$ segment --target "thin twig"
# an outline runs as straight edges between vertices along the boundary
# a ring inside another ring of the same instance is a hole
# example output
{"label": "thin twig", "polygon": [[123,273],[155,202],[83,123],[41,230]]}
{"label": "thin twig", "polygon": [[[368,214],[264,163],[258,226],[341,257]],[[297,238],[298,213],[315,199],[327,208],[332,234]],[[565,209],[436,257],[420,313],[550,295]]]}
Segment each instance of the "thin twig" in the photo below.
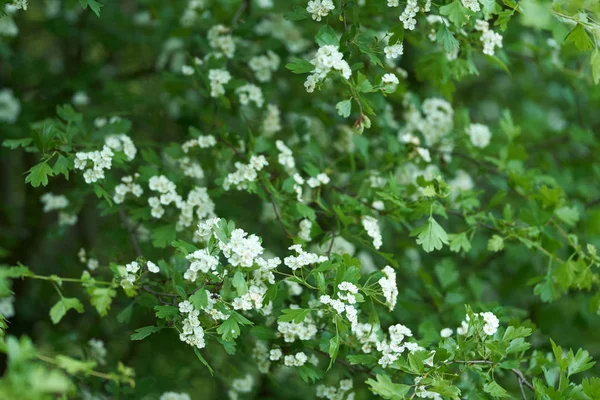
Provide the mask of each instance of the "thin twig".
{"label": "thin twig", "polygon": [[331,240],[327,253],[327,257],[330,257],[332,250],[334,242],[336,235],[336,230],[332,231],[332,236]]}

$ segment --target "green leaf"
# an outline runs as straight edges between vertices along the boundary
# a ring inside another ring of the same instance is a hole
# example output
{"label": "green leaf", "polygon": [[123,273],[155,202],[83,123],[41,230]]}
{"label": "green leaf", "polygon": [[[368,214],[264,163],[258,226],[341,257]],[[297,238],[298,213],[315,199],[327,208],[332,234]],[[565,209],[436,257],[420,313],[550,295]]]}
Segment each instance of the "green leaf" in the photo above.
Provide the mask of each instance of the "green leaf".
{"label": "green leaf", "polygon": [[231,316],[221,324],[217,329],[217,333],[221,334],[223,340],[228,341],[232,341],[240,335],[240,328],[238,323],[235,317]]}
{"label": "green leaf", "polygon": [[56,358],[57,365],[61,368],[67,371],[70,375],[75,375],[81,373],[87,375],[93,371],[97,364],[95,361],[82,361],[78,360],[62,355],[58,355]]}
{"label": "green leaf", "polygon": [[437,41],[442,44],[446,53],[452,53],[459,49],[459,43],[454,37],[450,31],[444,23],[440,23],[436,38]]}
{"label": "green leaf", "polygon": [[483,386],[483,390],[487,393],[494,397],[510,397],[510,396],[507,392],[507,391],[494,381],[488,383]]}
{"label": "green leaf", "polygon": [[177,307],[173,306],[162,305],[158,305],[154,307],[156,317],[160,319],[171,320],[172,320],[178,316],[179,312]]}
{"label": "green leaf", "polygon": [[25,183],[30,183],[32,187],[37,187],[41,185],[46,186],[48,183],[48,176],[53,176],[54,174],[52,169],[46,162],[42,162],[33,167],[28,171],[29,173],[25,179]]}
{"label": "green leaf", "polygon": [[315,38],[316,43],[320,46],[330,45],[339,46],[339,41],[336,32],[328,25],[323,25],[319,30]]}
{"label": "green leaf", "polygon": [[95,288],[91,289],[87,289],[91,297],[90,302],[101,316],[106,316],[111,305],[113,299],[117,293],[114,289],[110,288]]}
{"label": "green leaf", "polygon": [[595,48],[591,55],[590,62],[592,71],[592,75],[594,83],[596,84],[600,83],[600,50],[597,48]]}
{"label": "green leaf", "polygon": [[76,298],[66,298],[62,297],[50,310],[50,317],[54,325],[58,323],[70,309],[74,309],[80,314],[84,312],[84,307],[82,303]]}
{"label": "green leaf", "polygon": [[564,206],[559,208],[555,209],[554,213],[559,219],[568,225],[572,227],[579,221],[580,215],[578,209],[575,207]]}
{"label": "green leaf", "polygon": [[59,155],[53,167],[53,175],[56,175],[63,174],[68,181],[69,178],[69,169],[71,165],[71,164],[70,160],[62,155]]}
{"label": "green leaf", "polygon": [[302,309],[282,309],[283,314],[278,318],[278,322],[288,322],[292,321],[297,324],[302,322],[310,312],[310,309]]}
{"label": "green leaf", "polygon": [[409,391],[411,387],[408,385],[401,384],[397,384],[392,382],[389,376],[380,374],[375,375],[377,380],[369,379],[365,382],[369,385],[371,391],[377,394],[385,399],[398,400],[405,399],[405,396]]}
{"label": "green leaf", "polygon": [[208,295],[205,289],[203,288],[202,288],[198,290],[189,298],[190,303],[197,309],[200,310],[207,306],[208,304]]}
{"label": "green leaf", "polygon": [[434,250],[441,250],[444,244],[448,244],[448,237],[446,231],[439,225],[435,219],[431,216],[425,224],[420,227],[413,230],[410,234],[410,236],[417,236],[416,243],[422,245],[425,252],[431,252]]}
{"label": "green leaf", "polygon": [[316,367],[308,363],[302,366],[297,368],[297,372],[298,372],[302,380],[307,383],[313,383],[322,378],[324,374],[324,372]]}
{"label": "green leaf", "polygon": [[489,239],[487,247],[489,251],[496,252],[503,250],[504,246],[504,242],[503,238],[498,235],[494,235]]}
{"label": "green leaf", "polygon": [[468,10],[463,6],[459,0],[456,0],[451,3],[440,7],[440,14],[448,17],[448,18],[455,26],[460,27],[467,21],[467,16]]}
{"label": "green leaf", "polygon": [[23,147],[24,148],[28,146],[32,143],[32,139],[30,138],[24,138],[22,139],[7,139],[2,142],[3,146],[9,148],[13,150],[19,147]]}
{"label": "green leaf", "polygon": [[185,255],[187,255],[197,250],[196,246],[183,240],[179,239],[171,243],[171,246],[177,249]]}
{"label": "green leaf", "polygon": [[450,239],[449,247],[451,251],[457,253],[461,251],[461,249],[466,253],[470,251],[471,247],[471,244],[466,232],[464,232],[457,234],[448,234],[449,241]]}
{"label": "green leaf", "polygon": [[530,336],[532,334],[532,330],[530,328],[522,327],[518,327],[516,328],[512,326],[509,326],[506,330],[502,339],[504,341],[510,341],[517,338]]}
{"label": "green leaf", "polygon": [[202,355],[197,347],[194,347],[194,352],[195,354],[202,364],[206,366],[211,376],[214,376],[214,372],[213,370],[207,361]]}
{"label": "green leaf", "polygon": [[235,287],[237,292],[240,296],[248,292],[248,287],[245,278],[244,274],[242,271],[238,270],[234,275],[232,282],[233,286]]}
{"label": "green leaf", "polygon": [[388,42],[388,45],[391,46],[399,42],[402,42],[404,38],[404,25],[402,24],[398,24],[392,28],[389,32],[392,34]]}
{"label": "green leaf", "polygon": [[345,101],[338,102],[336,105],[336,109],[339,115],[345,118],[349,117],[351,112],[351,104],[352,104],[351,100],[343,100]]}
{"label": "green leaf", "polygon": [[56,107],[57,115],[62,119],[68,122],[82,122],[83,118],[82,114],[75,111],[70,104],[64,104],[66,105]]}
{"label": "green leaf", "polygon": [[330,339],[329,342],[329,346],[328,353],[330,357],[330,363],[328,369],[329,371],[333,365],[337,357],[338,351],[339,353],[340,341],[340,335],[336,335]]}
{"label": "green leaf", "polygon": [[586,31],[582,24],[577,24],[569,33],[565,39],[565,43],[573,43],[579,50],[584,51],[588,51],[594,49],[594,43]]}
{"label": "green leaf", "polygon": [[175,224],[167,224],[169,225],[164,225],[160,227],[153,229],[151,235],[153,246],[160,248],[164,248],[170,243],[174,242],[176,238],[176,229]]}
{"label": "green leaf", "polygon": [[79,0],[79,2],[84,9],[85,9],[89,6],[90,8],[96,15],[98,18],[100,15],[100,10],[103,5],[97,1],[95,0]]}
{"label": "green leaf", "polygon": [[297,58],[292,58],[290,63],[286,64],[286,68],[292,72],[296,74],[300,74],[312,72],[315,67],[312,63],[303,59]]}
{"label": "green leaf", "polygon": [[310,13],[306,10],[306,8],[298,6],[299,5],[294,5],[293,7],[293,11],[284,13],[284,17],[286,20],[293,21],[297,21],[309,18],[310,17]]}
{"label": "green leaf", "polygon": [[567,359],[568,366],[567,371],[569,377],[575,374],[586,371],[594,366],[597,362],[592,361],[592,358],[587,350],[579,349],[575,355],[574,355],[572,350],[570,350]]}
{"label": "green leaf", "polygon": [[161,327],[153,326],[147,326],[145,327],[139,328],[135,330],[135,331],[131,336],[131,340],[135,341],[142,340],[151,335],[161,330],[162,329]]}

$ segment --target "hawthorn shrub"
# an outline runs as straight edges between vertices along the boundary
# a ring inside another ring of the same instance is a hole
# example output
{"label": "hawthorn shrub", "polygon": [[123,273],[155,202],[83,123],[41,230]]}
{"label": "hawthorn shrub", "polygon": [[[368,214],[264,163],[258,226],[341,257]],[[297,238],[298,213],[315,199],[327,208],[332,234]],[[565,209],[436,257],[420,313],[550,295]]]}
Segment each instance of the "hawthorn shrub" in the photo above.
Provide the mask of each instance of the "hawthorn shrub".
{"label": "hawthorn shrub", "polygon": [[0,21],[0,125],[3,138],[0,237],[0,349],[5,360],[0,386],[0,399],[339,399],[600,399],[600,381],[594,357],[600,355],[600,255],[600,165],[597,161],[600,95],[600,4],[592,0],[191,0],[185,1],[3,0]]}

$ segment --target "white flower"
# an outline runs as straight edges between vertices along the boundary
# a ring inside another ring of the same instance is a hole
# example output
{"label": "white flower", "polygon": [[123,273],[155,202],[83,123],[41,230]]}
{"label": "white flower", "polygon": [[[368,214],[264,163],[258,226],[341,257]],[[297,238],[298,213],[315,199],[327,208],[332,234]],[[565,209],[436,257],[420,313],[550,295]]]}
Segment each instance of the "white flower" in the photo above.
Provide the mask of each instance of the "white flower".
{"label": "white flower", "polygon": [[307,11],[312,14],[312,19],[316,21],[321,21],[322,18],[328,16],[329,12],[335,9],[335,5],[334,5],[332,0],[312,0],[308,2]]}
{"label": "white flower", "polygon": [[164,392],[159,399],[160,400],[191,400],[191,398],[188,394],[184,393],[170,392]]}
{"label": "white flower", "polygon": [[266,137],[270,137],[281,130],[281,124],[280,111],[276,104],[268,104],[267,107],[266,114],[263,118],[262,128],[262,132]]}
{"label": "white flower", "polygon": [[255,74],[256,78],[259,82],[269,82],[272,77],[272,73],[277,70],[280,64],[280,59],[278,55],[270,50],[269,50],[266,55],[262,55],[253,57],[249,60],[248,65]]}
{"label": "white flower", "polygon": [[403,44],[401,43],[397,43],[391,46],[387,46],[384,48],[384,52],[386,56],[386,58],[390,59],[394,59],[399,57],[399,56],[403,54]]}
{"label": "white flower", "polygon": [[478,0],[461,0],[462,3],[464,7],[469,9],[473,12],[477,12],[480,11],[480,6]]}
{"label": "white flower", "polygon": [[466,131],[470,138],[473,145],[479,148],[484,148],[488,146],[490,142],[491,137],[491,133],[489,129],[486,125],[476,123],[469,126]]}
{"label": "white flower", "polygon": [[235,52],[236,46],[228,28],[222,25],[216,25],[209,29],[207,36],[210,46],[214,49],[221,52],[228,58],[232,58]]}
{"label": "white flower", "polygon": [[281,349],[271,349],[269,353],[269,357],[271,361],[277,361],[282,357],[282,353]]}
{"label": "white flower", "polygon": [[312,223],[309,219],[304,219],[299,223],[300,231],[298,234],[298,237],[303,240],[307,242],[311,240],[311,233]]}
{"label": "white flower", "polygon": [[151,261],[147,261],[147,266],[148,270],[152,273],[156,273],[160,272],[160,268],[154,263]]}
{"label": "white flower", "polygon": [[440,332],[440,336],[443,338],[447,338],[451,336],[452,336],[453,332],[454,331],[450,328],[443,328]]}
{"label": "white flower", "polygon": [[487,55],[493,56],[495,53],[495,47],[502,48],[502,39],[503,39],[502,35],[491,30],[488,30],[483,33],[480,40],[483,44],[483,53]]}
{"label": "white flower", "polygon": [[499,321],[497,317],[491,312],[484,312],[480,314],[479,315],[483,317],[485,324],[483,328],[484,332],[485,333],[490,336],[494,335],[497,331],[499,326]]}
{"label": "white flower", "polygon": [[382,244],[382,237],[380,229],[378,222],[374,217],[368,216],[362,216],[362,224],[367,233],[373,240],[373,244],[374,248],[378,250]]}
{"label": "white flower", "polygon": [[348,63],[343,58],[343,54],[339,51],[337,46],[331,45],[326,45],[319,48],[314,58],[310,61],[315,67],[311,75],[308,76],[305,83],[305,87],[309,93],[313,92],[317,84],[325,80],[327,76],[332,70],[339,71],[345,79],[350,79],[352,72]]}
{"label": "white flower", "polygon": [[383,270],[385,277],[380,278],[378,282],[382,289],[383,294],[385,298],[390,311],[394,309],[397,300],[398,292],[396,280],[396,274],[394,270],[390,266],[386,266]]}
{"label": "white flower", "polygon": [[21,105],[19,101],[13,94],[12,90],[8,89],[2,89],[0,92],[0,122],[12,123],[16,122],[21,110]]}
{"label": "white flower", "polygon": [[1,299],[0,300],[0,314],[6,318],[12,318],[15,314],[14,303],[15,299],[14,296],[9,296]]}
{"label": "white flower", "polygon": [[221,96],[225,94],[225,90],[223,85],[227,84],[231,79],[231,75],[227,70],[221,69],[211,69],[209,72],[209,78],[211,90],[211,97],[215,98]]}
{"label": "white flower", "polygon": [[190,76],[194,74],[194,72],[195,72],[193,67],[188,65],[183,65],[181,69],[182,74],[188,76]]}
{"label": "white flower", "polygon": [[419,11],[419,7],[416,0],[407,0],[407,5],[399,19],[403,24],[405,29],[414,30],[416,25],[416,21],[415,17],[418,11]]}
{"label": "white flower", "polygon": [[89,97],[86,93],[82,91],[78,91],[73,95],[71,100],[74,105],[79,106],[83,106],[88,105],[90,101]]}
{"label": "white flower", "polygon": [[263,96],[262,91],[259,87],[253,84],[246,84],[236,89],[236,93],[238,94],[241,105],[248,105],[251,101],[255,103],[258,108],[262,107],[264,100]]}

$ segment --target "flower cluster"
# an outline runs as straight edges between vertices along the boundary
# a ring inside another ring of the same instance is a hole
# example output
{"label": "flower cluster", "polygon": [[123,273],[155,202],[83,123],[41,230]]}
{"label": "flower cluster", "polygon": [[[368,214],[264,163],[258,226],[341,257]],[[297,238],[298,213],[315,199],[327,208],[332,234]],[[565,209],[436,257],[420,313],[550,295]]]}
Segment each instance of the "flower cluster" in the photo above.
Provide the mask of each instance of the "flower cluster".
{"label": "flower cluster", "polygon": [[[499,327],[499,320],[496,315],[491,312],[484,312],[480,313],[475,313],[474,316],[481,319],[484,323],[483,328],[484,333],[489,336],[493,336],[497,331]],[[469,334],[469,326],[470,318],[468,314],[462,322],[461,321],[461,326],[456,329],[457,334],[464,336]]]}
{"label": "flower cluster", "polygon": [[236,46],[233,37],[231,36],[229,28],[228,28],[223,25],[215,25],[208,30],[207,36],[210,46],[217,51],[222,53],[228,58],[232,58],[236,50]]}
{"label": "flower cluster", "polygon": [[249,164],[244,164],[240,162],[235,162],[236,171],[227,175],[223,182],[223,188],[228,191],[232,185],[239,190],[244,190],[248,188],[248,182],[254,182],[258,177],[258,172],[268,165],[266,158],[262,155],[257,156],[255,155],[250,158]]}
{"label": "flower cluster", "polygon": [[472,144],[476,147],[480,148],[484,148],[488,146],[490,142],[491,137],[491,133],[488,127],[485,125],[477,123],[473,123],[475,124],[470,124],[466,131],[467,134],[470,138]]}
{"label": "flower cluster", "polygon": [[321,186],[326,185],[330,182],[330,179],[328,175],[324,173],[320,173],[313,177],[310,177],[307,181],[308,186],[312,188],[316,188]]}
{"label": "flower cluster", "polygon": [[196,281],[198,272],[207,273],[210,271],[216,271],[219,262],[218,258],[210,254],[207,249],[200,249],[186,256],[187,260],[191,261],[190,266],[184,274],[184,279],[194,282]]}
{"label": "flower cluster", "polygon": [[[0,92],[0,122],[12,123],[16,122],[21,110],[21,106],[20,102],[13,94],[12,89],[2,89]],[[1,20],[9,18],[10,17],[5,17],[0,19]]]}
{"label": "flower cluster", "polygon": [[339,51],[337,46],[331,45],[326,45],[319,48],[314,58],[310,61],[315,67],[313,73],[307,77],[304,85],[308,93],[313,93],[317,84],[325,80],[328,74],[333,70],[339,71],[345,79],[350,79],[351,75],[351,70],[349,65],[343,58],[343,54]]}
{"label": "flower cluster", "polygon": [[389,340],[384,340],[376,342],[377,350],[382,353],[382,356],[378,362],[383,368],[386,368],[395,362],[404,351],[407,350],[412,353],[424,349],[417,344],[410,342],[404,342],[405,337],[412,337],[413,335],[411,330],[402,324],[396,324],[388,328]]}
{"label": "flower cluster", "polygon": [[[74,167],[80,170],[85,170],[83,175],[86,183],[94,183],[105,178],[104,169],[109,170],[112,166],[112,159],[114,154],[110,147],[104,144],[102,151],[82,152],[77,152],[75,156]],[[89,160],[92,164],[91,168],[88,168],[88,162]]]}
{"label": "flower cluster", "polygon": [[248,105],[250,102],[254,102],[258,108],[263,107],[264,101],[262,91],[259,87],[253,84],[246,84],[239,87],[235,90],[239,97],[240,104],[244,105]]}
{"label": "flower cluster", "polygon": [[307,242],[311,240],[311,233],[312,223],[309,219],[304,219],[300,222],[299,226],[300,230],[298,234],[298,237],[303,240]]}
{"label": "flower cluster", "polygon": [[358,328],[358,317],[356,308],[353,307],[357,302],[358,287],[350,282],[341,282],[338,286],[337,295],[338,299],[334,299],[327,295],[323,295],[319,298],[319,302],[323,305],[330,305],[341,316],[345,311],[347,319],[351,322],[351,330],[354,331]]}
{"label": "flower cluster", "polygon": [[307,356],[304,352],[298,352],[294,355],[288,355],[284,356],[284,364],[285,366],[294,367],[298,367],[302,366],[308,361],[308,357]]}
{"label": "flower cluster", "polygon": [[262,55],[253,57],[249,60],[248,65],[255,75],[257,80],[260,82],[267,82],[271,81],[273,72],[275,72],[279,67],[281,61],[279,56],[275,53],[270,50],[264,55]]}
{"label": "flower cluster", "polygon": [[478,0],[461,0],[462,4],[465,8],[469,9],[473,12],[477,12],[480,11],[480,7],[479,2]]}
{"label": "flower cluster", "polygon": [[317,263],[321,263],[327,261],[328,259],[327,257],[318,255],[313,253],[309,253],[303,250],[301,245],[297,244],[289,247],[289,250],[294,250],[297,254],[296,256],[292,255],[289,256],[284,259],[284,264],[294,271],[308,265]]}
{"label": "flower cluster", "polygon": [[117,135],[110,135],[105,138],[105,144],[109,147],[114,151],[119,152],[123,152],[127,158],[128,161],[132,161],[135,157],[137,153],[137,149],[134,144],[130,137],[124,134],[119,134]]}
{"label": "flower cluster", "polygon": [[403,12],[399,18],[403,24],[404,28],[410,30],[414,30],[416,26],[416,21],[415,16],[419,10],[418,1],[416,0],[407,0],[406,7]]}
{"label": "flower cluster", "polygon": [[0,315],[1,315],[5,318],[12,318],[15,314],[15,310],[14,305],[15,297],[13,296],[7,296],[9,297],[4,297],[0,299]]}
{"label": "flower cluster", "polygon": [[211,93],[211,97],[215,98],[221,96],[225,94],[225,90],[224,85],[228,83],[231,79],[231,74],[227,70],[223,69],[211,69],[208,76],[210,83]]}
{"label": "flower cluster", "polygon": [[[45,212],[49,212],[57,210],[63,210],[69,206],[69,202],[67,198],[63,195],[55,195],[52,193],[45,193],[40,199],[44,205],[43,210]],[[72,213],[61,211],[59,214],[58,224],[61,226],[70,226],[75,225],[78,219],[77,215]]]}
{"label": "flower cluster", "polygon": [[283,141],[277,140],[275,144],[277,148],[280,152],[278,156],[278,161],[285,169],[288,174],[293,174],[295,170],[295,160],[293,156],[293,152],[285,145]]}
{"label": "flower cluster", "polygon": [[179,311],[182,315],[186,315],[183,321],[182,329],[179,336],[180,340],[190,345],[201,349],[205,347],[204,331],[200,324],[198,317],[200,312],[188,301],[179,302]]}
{"label": "flower cluster", "polygon": [[80,248],[78,252],[78,257],[80,262],[84,264],[86,264],[87,268],[91,271],[95,270],[99,265],[99,263],[98,259],[90,257],[88,257],[84,248]]}
{"label": "flower cluster", "polygon": [[261,255],[264,250],[261,244],[259,237],[254,234],[248,235],[248,233],[241,229],[237,228],[232,231],[231,237],[227,243],[223,242],[219,242],[219,247],[230,264],[235,267],[236,266],[251,267],[255,264],[255,259]]}
{"label": "flower cluster", "polygon": [[284,341],[288,343],[292,343],[296,341],[296,339],[301,340],[312,340],[316,335],[318,331],[315,323],[310,315],[307,315],[305,319],[301,323],[287,322],[278,322],[277,330],[283,337]]}
{"label": "flower cluster", "polygon": [[309,0],[306,10],[311,14],[313,20],[317,21],[321,21],[322,18],[328,16],[329,12],[335,9],[335,4],[334,6],[333,0]]}
{"label": "flower cluster", "polygon": [[191,397],[186,393],[168,392],[164,392],[159,399],[160,400],[191,400]]}
{"label": "flower cluster", "polygon": [[100,364],[104,365],[106,361],[105,360],[107,353],[104,342],[99,339],[92,338],[88,341],[88,345],[90,350],[90,356]]}
{"label": "flower cluster", "polygon": [[382,244],[382,237],[381,232],[378,221],[376,218],[369,216],[362,216],[362,224],[367,233],[373,240],[373,247],[378,250]]}
{"label": "flower cluster", "polygon": [[[259,310],[263,308],[263,301],[267,288],[264,286],[251,285],[246,293],[240,296],[235,298],[232,302],[232,307],[236,310],[243,310],[248,311],[254,309]],[[271,313],[268,310],[267,313]]]}
{"label": "flower cluster", "polygon": [[187,154],[192,148],[197,147],[204,148],[208,148],[212,147],[216,145],[216,138],[212,135],[202,135],[197,138],[189,140],[183,143],[182,148],[183,152]]}
{"label": "flower cluster", "polygon": [[[482,35],[480,39],[483,44],[483,53],[492,57],[495,53],[495,47],[502,48],[503,44],[502,43],[503,37],[499,33],[495,32],[489,28],[489,22],[482,20],[477,20],[476,22],[475,29],[482,32]],[[477,3],[477,1],[474,2]]]}
{"label": "flower cluster", "polygon": [[133,181],[140,175],[136,173],[134,176],[126,176],[122,177],[121,181],[122,183],[118,184],[115,188],[115,194],[113,197],[114,202],[118,204],[123,203],[127,194],[130,193],[139,198],[143,194],[143,190],[141,186]]}
{"label": "flower cluster", "polygon": [[354,397],[354,392],[349,392],[353,387],[353,381],[350,379],[345,379],[340,381],[338,388],[332,386],[318,385],[316,388],[316,397],[320,398],[324,398],[330,400],[353,400],[355,396]]}
{"label": "flower cluster", "polygon": [[183,157],[178,160],[179,165],[182,170],[184,175],[194,179],[204,179],[204,171],[201,166],[198,162],[194,161],[189,157]]}
{"label": "flower cluster", "polygon": [[205,6],[205,0],[188,0],[187,6],[183,14],[180,19],[181,25],[185,27],[192,27],[197,20],[200,12]]}
{"label": "flower cluster", "polygon": [[251,374],[247,374],[244,378],[234,379],[231,385],[231,389],[228,393],[230,400],[237,400],[240,393],[247,393],[251,392],[254,384],[254,379]]}
{"label": "flower cluster", "polygon": [[382,271],[385,276],[379,279],[378,283],[381,287],[383,294],[385,298],[390,311],[394,309],[397,300],[398,292],[396,280],[396,274],[393,268],[387,265]]}
{"label": "flower cluster", "polygon": [[120,272],[122,278],[120,284],[124,289],[131,289],[138,278],[138,272],[142,269],[137,261],[133,261],[125,265],[125,267],[120,267]]}
{"label": "flower cluster", "polygon": [[281,113],[277,105],[273,104],[268,104],[266,110],[266,114],[263,118],[262,128],[262,132],[265,137],[270,137],[281,130]]}

